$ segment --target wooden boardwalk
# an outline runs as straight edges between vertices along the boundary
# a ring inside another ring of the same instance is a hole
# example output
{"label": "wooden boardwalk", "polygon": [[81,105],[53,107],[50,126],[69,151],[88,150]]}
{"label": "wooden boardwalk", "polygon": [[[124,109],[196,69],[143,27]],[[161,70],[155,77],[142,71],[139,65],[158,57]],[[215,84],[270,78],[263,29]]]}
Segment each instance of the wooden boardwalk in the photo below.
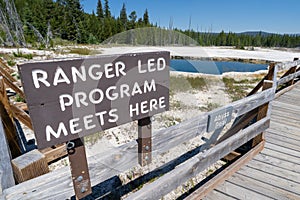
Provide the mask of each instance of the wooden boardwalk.
{"label": "wooden boardwalk", "polygon": [[266,142],[264,150],[246,165],[244,166],[236,173],[206,196],[205,199],[212,200],[243,199],[263,200],[264,199],[276,199],[280,200],[289,199],[300,200],[300,100],[300,86],[298,83],[292,90],[275,99],[272,103],[271,122],[270,127],[266,132]]}

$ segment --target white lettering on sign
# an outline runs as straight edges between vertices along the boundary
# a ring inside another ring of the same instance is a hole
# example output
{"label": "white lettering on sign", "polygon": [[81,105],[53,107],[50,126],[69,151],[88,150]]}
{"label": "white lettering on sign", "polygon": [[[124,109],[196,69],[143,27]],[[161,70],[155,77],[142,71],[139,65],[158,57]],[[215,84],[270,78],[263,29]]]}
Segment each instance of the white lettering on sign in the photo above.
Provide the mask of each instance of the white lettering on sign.
{"label": "white lettering on sign", "polygon": [[140,103],[137,103],[134,105],[131,104],[129,108],[130,117],[133,117],[135,115],[143,114],[151,112],[155,110],[165,108],[166,106],[165,101],[165,97],[161,97],[158,99],[152,99],[149,101],[144,101]]}
{"label": "white lettering on sign", "polygon": [[69,125],[70,123],[70,128],[71,134],[77,134],[81,132],[82,130],[81,128],[77,129],[75,129],[79,127],[79,123],[78,123],[80,119],[78,118],[73,118],[75,119],[71,119]]}
{"label": "white lettering on sign", "polygon": [[222,127],[224,127],[225,124],[226,126],[226,120],[221,120],[223,121],[217,121],[215,127],[216,130]]}
{"label": "white lettering on sign", "polygon": [[158,58],[155,64],[155,59],[148,59],[147,63],[146,65],[142,65],[142,61],[140,60],[138,60],[138,70],[140,74],[146,73],[149,72],[161,71],[165,69],[166,67],[166,60],[163,58]]}
{"label": "white lettering on sign", "polygon": [[63,68],[57,67],[54,78],[53,83],[54,86],[56,86],[60,83],[65,83],[69,84],[71,83],[64,71],[61,69]]}
{"label": "white lettering on sign", "polygon": [[226,119],[228,116],[229,118],[229,112],[225,112],[224,114],[217,115],[214,120],[214,122],[220,121]]}
{"label": "white lettering on sign", "polygon": [[[103,77],[103,72],[99,71],[101,67],[101,65],[93,64],[95,65],[91,65],[88,69],[88,73],[86,73],[86,69],[85,66],[80,66],[80,70],[79,70],[75,67],[71,67],[71,77],[68,77],[64,70],[59,66],[56,69],[53,80],[49,80],[47,71],[38,69],[39,70],[33,70],[32,73],[32,77],[35,88],[40,88],[42,84],[46,86],[46,87],[50,87],[51,85],[56,86],[63,83],[69,84],[71,83],[70,79],[74,83],[78,82],[78,77],[82,81],[86,81],[87,79],[87,74],[93,80],[99,80]],[[125,68],[125,63],[118,61],[113,65],[112,63],[104,64],[104,74],[107,79],[110,79],[115,77],[124,76],[126,75]]]}
{"label": "white lettering on sign", "polygon": [[35,88],[40,88],[40,82],[44,84],[46,87],[50,87],[50,83],[47,81],[48,75],[46,71],[42,70],[33,70],[32,73],[32,77]]}
{"label": "white lettering on sign", "polygon": [[156,84],[154,79],[152,79],[150,83],[146,80],[142,86],[139,85],[139,83],[135,82],[133,86],[132,91],[130,91],[130,87],[126,84],[122,84],[120,87],[112,86],[108,87],[105,91],[101,91],[103,90],[97,88],[92,90],[87,94],[86,92],[75,92],[71,95],[72,94],[63,94],[59,96],[59,100],[61,111],[65,111],[67,106],[68,107],[72,106],[75,101],[75,105],[78,109],[79,108],[83,106],[89,106],[89,104],[93,104],[94,105],[99,104],[106,98],[112,101],[116,100],[120,98],[129,97],[141,94],[145,94],[151,92],[155,92],[156,90]]}
{"label": "white lettering on sign", "polygon": [[82,81],[86,81],[86,71],[84,66],[81,66],[80,68],[80,72],[76,67],[72,67],[71,70],[73,82],[76,83],[79,77],[81,80]]}
{"label": "white lettering on sign", "polygon": [[218,129],[222,127],[227,124],[227,118],[229,117],[230,113],[231,112],[226,112],[222,114],[216,116],[214,120],[215,124],[215,129]]}
{"label": "white lettering on sign", "polygon": [[[104,117],[108,115],[108,122],[113,123],[117,123],[118,119],[117,109],[112,109],[109,111],[104,111],[98,112],[92,115],[87,115],[82,117],[82,119],[78,118],[76,118],[69,120],[69,126],[71,135],[72,134],[80,134],[83,130],[83,128],[80,128],[80,126],[79,122],[81,121],[83,122],[84,130],[88,130],[95,129],[97,124],[103,125],[105,122]],[[58,138],[62,136],[62,135],[67,136],[68,136],[68,132],[66,126],[63,122],[60,122],[58,127],[55,130],[51,125],[47,125],[46,128],[46,140],[50,142],[52,138]]]}
{"label": "white lettering on sign", "polygon": [[[46,140],[49,141],[51,140],[51,135],[55,137],[55,138],[59,138],[63,132],[64,137],[65,136],[69,135],[68,134],[67,130],[64,123],[62,122],[60,122],[58,127],[57,131],[54,131],[52,127],[49,125],[46,126]],[[73,124],[73,121],[72,122]]]}
{"label": "white lettering on sign", "polygon": [[[97,70],[98,69],[102,68],[101,67],[100,65],[94,64],[95,65],[91,65],[88,70],[89,77],[93,80],[94,80],[96,81],[101,79],[103,74],[102,72],[98,71]],[[96,69],[95,71],[95,67]]]}

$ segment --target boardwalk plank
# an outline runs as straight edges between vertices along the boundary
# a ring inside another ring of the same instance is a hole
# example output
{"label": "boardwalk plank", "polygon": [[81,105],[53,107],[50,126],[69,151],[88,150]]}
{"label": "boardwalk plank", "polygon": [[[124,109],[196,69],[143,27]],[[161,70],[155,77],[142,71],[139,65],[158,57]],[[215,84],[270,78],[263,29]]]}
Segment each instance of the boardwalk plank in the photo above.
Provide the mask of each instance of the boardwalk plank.
{"label": "boardwalk plank", "polygon": [[300,165],[298,165],[294,163],[287,161],[268,155],[261,153],[262,154],[258,154],[254,159],[255,160],[257,160],[261,162],[271,164],[269,165],[275,166],[292,171],[300,174]]}
{"label": "boardwalk plank", "polygon": [[295,87],[294,86],[293,90],[291,90],[288,92],[283,95],[299,95],[299,88]]}
{"label": "boardwalk plank", "polygon": [[271,116],[277,116],[281,117],[284,116],[284,118],[292,119],[296,120],[300,120],[300,116],[299,113],[297,114],[292,113],[288,112],[283,113],[285,112],[283,112],[274,110],[274,112],[273,110]]}
{"label": "boardwalk plank", "polygon": [[279,106],[278,105],[288,109],[294,109],[298,111],[299,111],[300,107],[299,105],[296,105],[295,101],[285,100],[281,100],[283,101],[278,101],[274,102],[274,106],[275,105]]}
{"label": "boardwalk plank", "polygon": [[275,109],[273,110],[272,111],[272,115],[279,115],[277,114],[282,115],[282,114],[284,115],[288,115],[286,116],[292,117],[298,119],[300,118],[299,115],[299,113],[297,112],[289,112],[293,110],[289,109],[291,110],[283,110]]}
{"label": "boardwalk plank", "polygon": [[270,174],[280,177],[284,179],[291,180],[289,181],[294,182],[300,184],[300,174],[289,170],[288,169],[284,169],[270,164],[261,162],[257,160],[253,160],[247,164],[247,166],[264,172]]}
{"label": "boardwalk plank", "polygon": [[272,129],[268,129],[266,132],[266,136],[271,137],[275,139],[277,139],[281,141],[287,142],[295,145],[299,145],[300,141],[300,136],[284,132],[279,131]]}
{"label": "boardwalk plank", "polygon": [[245,166],[246,167],[241,168],[237,173],[246,176],[251,177],[256,180],[273,186],[277,188],[279,188],[288,191],[297,195],[299,195],[298,198],[300,198],[300,184],[293,182],[277,176],[265,173],[262,171]]}
{"label": "boardwalk plank", "polygon": [[253,199],[268,200],[272,198],[266,196],[262,194],[260,194],[255,191],[250,190],[243,186],[240,186],[234,183],[227,181],[224,182],[224,183],[218,186],[216,190],[225,193],[238,199],[250,199],[250,197]]}
{"label": "boardwalk plank", "polygon": [[294,157],[294,159],[298,160],[300,163],[300,152],[295,150],[290,149],[280,146],[269,143],[266,143],[265,145],[265,149],[269,149],[273,150],[277,152],[284,153],[284,154],[289,155]]}
{"label": "boardwalk plank", "polygon": [[296,103],[296,105],[299,105],[299,100],[298,102],[299,94],[298,95],[292,94],[288,94],[290,93],[286,94],[278,98],[277,100],[280,101],[290,100],[294,102],[292,103]]}
{"label": "boardwalk plank", "polygon": [[292,90],[288,92],[290,93],[288,94],[295,95],[299,95],[300,91],[300,89],[296,87]]}
{"label": "boardwalk plank", "polygon": [[197,190],[187,197],[187,200],[197,200],[202,198],[208,194],[211,190],[212,189],[216,187],[221,183],[222,183],[231,176],[242,167],[246,163],[252,160],[254,156],[258,154],[262,150],[264,146],[264,141],[256,146],[250,151],[248,152],[225,169],[222,173],[218,174],[211,179],[203,185]]}
{"label": "boardwalk plank", "polygon": [[284,108],[277,105],[274,105],[273,103],[272,108],[272,113],[273,111],[274,110],[279,111],[285,113],[286,113],[289,112],[287,113],[299,114],[299,110],[292,109],[288,108]]}
{"label": "boardwalk plank", "polygon": [[295,91],[291,91],[293,92],[288,93],[287,92],[284,96],[289,99],[297,99],[295,98],[299,97],[299,92],[295,93]]}
{"label": "boardwalk plank", "polygon": [[295,106],[288,103],[281,102],[277,101],[273,101],[272,105],[288,109],[297,110],[298,111],[299,109],[300,111],[299,106]]}
{"label": "boardwalk plank", "polygon": [[293,144],[293,140],[296,144],[299,144],[300,140],[300,130],[299,132],[291,133],[285,131],[281,131],[277,129],[273,129],[273,128],[274,127],[270,128],[266,131],[267,135],[274,136],[272,135],[277,135],[279,140],[279,137],[287,138],[291,140],[287,141],[288,143],[292,142]]}
{"label": "boardwalk plank", "polygon": [[280,140],[283,141],[289,142],[296,145],[299,145],[300,139],[300,134],[298,135],[289,133],[285,131],[281,131],[276,129],[269,129],[266,131],[266,135],[273,137],[275,137]]}
{"label": "boardwalk plank", "polygon": [[282,140],[278,137],[274,135],[276,134],[270,135],[266,134],[266,138],[267,142],[272,144],[280,146],[300,152],[300,146],[298,145],[297,145],[290,143],[287,142]]}
{"label": "boardwalk plank", "polygon": [[292,126],[296,127],[300,127],[300,125],[299,120],[290,118],[280,115],[271,115],[272,117],[272,119],[279,120],[281,120],[281,124],[282,123]]}
{"label": "boardwalk plank", "polygon": [[286,125],[293,126],[300,129],[300,124],[298,120],[288,119],[284,118],[286,117],[282,117],[274,116],[273,114],[272,119],[273,120],[275,120],[279,123],[281,123]]}
{"label": "boardwalk plank", "polygon": [[[295,93],[300,92],[299,81],[297,84],[296,82],[296,86],[292,89],[295,91],[297,92]],[[292,91],[291,89],[290,91]]]}
{"label": "boardwalk plank", "polygon": [[[297,158],[293,156],[291,156],[287,154],[276,151],[266,148],[265,148],[262,153],[266,155],[270,155],[269,156],[284,160],[285,161],[286,161],[296,164],[300,165],[300,159]],[[294,167],[296,167],[295,165]]]}
{"label": "boardwalk plank", "polygon": [[300,136],[300,130],[296,127],[286,125],[281,123],[277,123],[272,119],[270,123],[270,128],[269,128],[270,130],[275,129],[275,130],[289,133],[289,134],[298,135]]}
{"label": "boardwalk plank", "polygon": [[299,98],[298,100],[299,96],[291,97],[283,95],[283,96],[277,99],[276,101],[284,103],[289,103],[295,106],[299,107],[300,105]]}
{"label": "boardwalk plank", "polygon": [[[269,184],[262,182],[256,180],[251,177],[240,174],[235,174],[227,181],[246,187],[250,190],[255,191],[258,193],[263,194],[271,199],[286,200],[294,199],[295,200],[299,198],[298,195],[294,194],[295,193],[287,192],[286,190],[278,188]],[[247,195],[248,198],[246,199],[255,199],[250,196]]]}
{"label": "boardwalk plank", "polygon": [[284,107],[291,108],[291,105],[293,108],[294,106],[295,110],[299,111],[300,109],[300,102],[296,102],[298,103],[295,102],[300,100],[284,99],[286,100],[276,101],[276,103],[279,102],[277,103],[289,104],[290,106],[286,106]]}
{"label": "boardwalk plank", "polygon": [[299,99],[295,100],[297,99],[285,98],[286,99],[279,100],[277,101],[282,103],[289,104],[291,106],[298,108],[300,107],[300,105],[297,103],[299,103]]}
{"label": "boardwalk plank", "polygon": [[296,93],[291,91],[287,93],[286,93],[278,98],[276,99],[284,99],[285,97],[289,98],[293,98],[291,99],[296,98],[299,96],[299,93]]}
{"label": "boardwalk plank", "polygon": [[205,200],[237,200],[237,198],[232,197],[221,192],[214,190],[210,193],[210,195],[202,199]]}

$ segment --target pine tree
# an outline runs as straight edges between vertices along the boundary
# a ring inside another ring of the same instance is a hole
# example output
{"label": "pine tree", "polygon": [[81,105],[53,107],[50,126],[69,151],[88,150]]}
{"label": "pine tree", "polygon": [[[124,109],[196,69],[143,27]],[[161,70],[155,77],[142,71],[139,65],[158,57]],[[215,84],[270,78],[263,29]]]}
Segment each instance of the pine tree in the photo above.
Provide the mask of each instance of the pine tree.
{"label": "pine tree", "polygon": [[143,22],[145,26],[151,25],[150,24],[148,12],[148,10],[146,9],[144,14],[143,17]]}
{"label": "pine tree", "polygon": [[128,29],[134,29],[136,25],[137,15],[136,16],[136,11],[132,11],[129,16],[129,22],[128,27],[129,25]]}
{"label": "pine tree", "polygon": [[111,14],[109,6],[109,4],[108,0],[105,0],[105,6],[104,10],[105,18],[111,18]]}
{"label": "pine tree", "polygon": [[216,39],[216,45],[219,46],[225,46],[226,44],[226,35],[224,31],[222,30],[218,35]]}
{"label": "pine tree", "polygon": [[65,6],[65,14],[64,18],[66,22],[66,28],[65,26],[66,33],[65,33],[67,38],[65,39],[76,41],[80,43],[83,42],[84,38],[84,35],[81,34],[84,32],[83,25],[82,21],[84,20],[83,17],[83,11],[80,2],[80,0],[64,0]]}
{"label": "pine tree", "polygon": [[96,44],[98,40],[97,35],[99,32],[99,27],[100,29],[98,18],[93,11],[91,15],[86,15],[85,18],[87,34],[87,42],[90,44]]}
{"label": "pine tree", "polygon": [[99,19],[103,19],[104,17],[103,9],[102,5],[101,0],[98,0],[97,7],[97,16]]}
{"label": "pine tree", "polygon": [[121,25],[124,31],[125,30],[127,29],[127,20],[128,22],[127,16],[125,4],[123,2],[122,10],[121,8],[120,15],[120,19]]}

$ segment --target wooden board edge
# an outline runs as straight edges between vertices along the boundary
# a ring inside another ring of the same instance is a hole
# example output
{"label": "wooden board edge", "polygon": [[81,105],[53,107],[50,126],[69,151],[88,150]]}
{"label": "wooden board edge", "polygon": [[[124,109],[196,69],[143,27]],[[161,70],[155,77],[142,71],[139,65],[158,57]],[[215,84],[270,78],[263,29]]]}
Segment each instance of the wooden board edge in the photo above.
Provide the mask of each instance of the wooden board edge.
{"label": "wooden board edge", "polygon": [[0,119],[0,198],[1,200],[1,196],[4,190],[15,185],[15,181],[14,179],[13,172],[11,164],[10,150],[8,145],[6,137],[3,126],[1,116]]}
{"label": "wooden board edge", "polygon": [[273,99],[276,99],[285,93],[291,90],[295,87],[300,84],[300,81],[296,83],[281,90],[275,94],[275,98]]}
{"label": "wooden board edge", "polygon": [[50,163],[58,159],[60,159],[66,157],[68,155],[66,145],[64,144],[60,145],[56,145],[55,148],[50,148],[50,147],[39,151],[44,154],[48,163]]}
{"label": "wooden board edge", "polygon": [[218,174],[206,183],[203,185],[197,190],[192,193],[188,196],[187,195],[186,200],[198,200],[203,198],[207,195],[220,184],[224,182],[224,181],[235,173],[243,166],[250,161],[260,152],[264,149],[265,141],[262,141],[252,149],[226,168],[220,173]]}

